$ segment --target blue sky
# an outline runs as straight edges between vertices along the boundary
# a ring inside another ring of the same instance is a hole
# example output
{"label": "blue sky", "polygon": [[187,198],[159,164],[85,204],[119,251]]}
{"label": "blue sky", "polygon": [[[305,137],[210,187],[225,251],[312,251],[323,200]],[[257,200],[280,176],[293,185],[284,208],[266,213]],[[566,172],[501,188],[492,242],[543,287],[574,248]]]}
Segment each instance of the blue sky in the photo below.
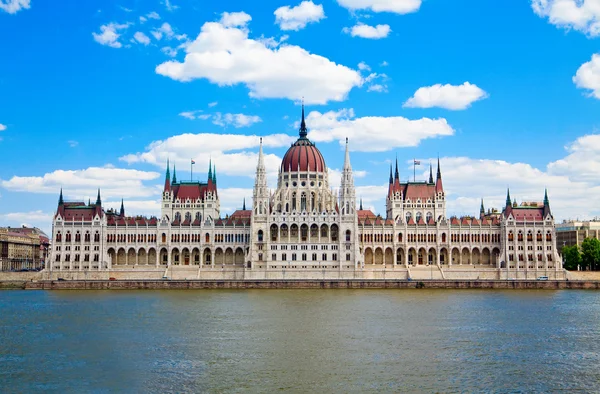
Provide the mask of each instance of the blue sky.
{"label": "blue sky", "polygon": [[[340,142],[349,137],[358,195],[375,211],[383,214],[389,162],[398,156],[403,181],[412,175],[412,158],[420,159],[424,165],[440,156],[450,215],[476,214],[482,197],[487,206],[502,206],[508,186],[518,201],[540,201],[547,186],[556,219],[589,218],[599,215],[600,181],[600,0],[550,0],[487,2],[472,0],[334,0],[316,1],[204,2],[187,0],[51,2],[31,0],[0,0],[0,97],[0,224],[16,226],[25,223],[49,229],[61,185],[67,199],[88,200],[99,186],[108,207],[117,205],[123,197],[130,214],[156,214],[167,156],[176,163],[178,178],[189,179],[189,159],[196,160],[194,179],[205,179],[209,157],[216,163],[223,214],[232,212],[251,193],[259,136],[263,137],[272,184],[281,158],[297,134],[301,96],[307,104],[309,135],[323,153],[335,187],[344,156]],[[427,166],[417,167],[417,178],[424,179]]]}

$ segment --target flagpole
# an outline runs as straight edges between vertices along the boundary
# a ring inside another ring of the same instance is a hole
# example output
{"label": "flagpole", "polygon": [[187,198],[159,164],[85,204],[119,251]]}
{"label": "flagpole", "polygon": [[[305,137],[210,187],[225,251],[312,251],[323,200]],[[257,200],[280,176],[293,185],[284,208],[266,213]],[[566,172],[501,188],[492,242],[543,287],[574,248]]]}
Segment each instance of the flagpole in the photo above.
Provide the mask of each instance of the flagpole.
{"label": "flagpole", "polygon": [[190,182],[193,182],[193,159],[191,159],[190,162]]}

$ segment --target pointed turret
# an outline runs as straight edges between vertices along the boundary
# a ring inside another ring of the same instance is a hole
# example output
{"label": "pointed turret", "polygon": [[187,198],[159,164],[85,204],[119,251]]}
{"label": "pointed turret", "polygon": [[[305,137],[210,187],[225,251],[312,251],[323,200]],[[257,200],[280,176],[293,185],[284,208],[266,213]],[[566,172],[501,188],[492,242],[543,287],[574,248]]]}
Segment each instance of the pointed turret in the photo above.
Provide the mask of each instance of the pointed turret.
{"label": "pointed turret", "polygon": [[299,133],[300,138],[306,138],[307,136],[307,130],[305,121],[305,117],[304,104],[302,101],[302,109],[301,122],[300,126]]}
{"label": "pointed turret", "polygon": [[436,193],[443,193],[443,186],[442,182],[441,169],[439,157],[438,156],[437,171],[437,175],[435,184],[436,189]]}
{"label": "pointed turret", "polygon": [[360,202],[359,210],[363,210],[363,204],[362,199],[361,197]]}
{"label": "pointed turret", "polygon": [[246,208],[245,196],[243,200],[243,205],[242,210],[244,210],[245,212]]}
{"label": "pointed turret", "polygon": [[88,206],[91,206],[91,200],[92,199],[88,198]]}
{"label": "pointed turret", "polygon": [[508,188],[507,189],[506,206],[507,207],[512,206],[512,204],[510,196],[510,192]]}
{"label": "pointed turret", "polygon": [[545,189],[544,202],[543,200],[544,207],[544,211],[543,215],[545,219],[546,218],[549,216],[551,216],[551,212],[549,204],[548,194],[547,193],[547,189]]}
{"label": "pointed turret", "polygon": [[208,181],[212,181],[212,159],[209,159],[209,166],[208,177]]}
{"label": "pointed turret", "polygon": [[170,191],[171,187],[170,170],[169,159],[167,159],[167,165],[165,177],[164,191]]}
{"label": "pointed turret", "polygon": [[62,188],[61,186],[60,192],[58,204],[59,206],[64,205],[64,201],[63,196]]}
{"label": "pointed turret", "polygon": [[97,206],[101,206],[101,202],[100,189],[98,189],[96,204]]}
{"label": "pointed turret", "polygon": [[259,156],[258,160],[257,169],[264,169],[264,160],[262,144],[262,138],[260,138],[259,151]]}
{"label": "pointed turret", "polygon": [[217,182],[216,171],[216,166],[217,165],[213,164],[213,184],[217,185],[216,184]]}
{"label": "pointed turret", "polygon": [[481,201],[480,212],[480,219],[483,219],[485,215],[485,211],[484,206],[483,197]]}
{"label": "pointed turret", "polygon": [[393,184],[392,166],[391,162],[390,165],[389,183],[390,185]]}
{"label": "pointed turret", "polygon": [[433,179],[432,166],[430,162],[430,170],[429,181],[428,183],[432,184],[434,183]]}
{"label": "pointed turret", "polygon": [[124,202],[122,198],[120,210],[120,216],[123,217],[125,216]]}
{"label": "pointed turret", "polygon": [[176,169],[175,164],[173,170],[173,174],[172,183],[173,185],[177,183],[176,173]]}
{"label": "pointed turret", "polygon": [[394,179],[394,180],[398,180],[399,182],[399,177],[398,160],[396,156],[395,170]]}

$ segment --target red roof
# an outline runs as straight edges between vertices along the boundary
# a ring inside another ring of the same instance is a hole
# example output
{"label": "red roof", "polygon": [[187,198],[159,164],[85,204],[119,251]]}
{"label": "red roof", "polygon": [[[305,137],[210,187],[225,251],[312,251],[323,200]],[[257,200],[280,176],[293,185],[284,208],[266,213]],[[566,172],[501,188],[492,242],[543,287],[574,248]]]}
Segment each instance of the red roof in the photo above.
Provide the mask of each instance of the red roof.
{"label": "red roof", "polygon": [[281,167],[282,172],[310,171],[317,172],[325,172],[326,169],[325,162],[321,153],[312,142],[305,138],[300,138],[290,147],[284,156]]}
{"label": "red roof", "polygon": [[511,212],[516,221],[520,222],[531,221],[543,221],[543,217],[544,209],[535,207],[513,207]]}
{"label": "red roof", "polygon": [[434,184],[424,183],[416,182],[418,183],[400,183],[396,180],[393,184],[390,184],[389,190],[389,194],[399,192],[403,194],[404,200],[409,199],[413,201],[419,200],[425,201],[428,199],[434,200],[436,193],[436,187]]}
{"label": "red roof", "polygon": [[[193,201],[199,199],[203,199],[206,192],[209,191],[216,191],[216,187],[211,187],[207,184],[202,183],[198,182],[184,182],[172,185],[171,188],[174,194],[174,198],[183,201],[189,199]],[[212,185],[212,182],[209,183]]]}
{"label": "red roof", "polygon": [[243,218],[250,218],[252,214],[252,211],[250,210],[236,210],[230,217],[234,219]]}
{"label": "red roof", "polygon": [[361,219],[372,218],[372,219],[376,218],[376,215],[370,210],[357,210],[358,219],[360,220]]}

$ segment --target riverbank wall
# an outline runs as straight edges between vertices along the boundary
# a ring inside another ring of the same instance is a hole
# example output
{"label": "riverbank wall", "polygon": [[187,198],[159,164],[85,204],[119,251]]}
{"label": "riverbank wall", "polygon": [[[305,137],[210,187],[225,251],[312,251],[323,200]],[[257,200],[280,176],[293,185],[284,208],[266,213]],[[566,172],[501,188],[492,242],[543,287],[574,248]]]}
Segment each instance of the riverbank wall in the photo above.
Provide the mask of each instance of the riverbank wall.
{"label": "riverbank wall", "polygon": [[42,280],[40,281],[0,281],[0,289],[57,290],[153,290],[218,289],[425,289],[544,289],[548,290],[569,289],[587,289],[600,290],[600,281],[560,281],[550,280],[546,281],[530,280],[424,280],[420,281],[410,280],[79,280]]}

